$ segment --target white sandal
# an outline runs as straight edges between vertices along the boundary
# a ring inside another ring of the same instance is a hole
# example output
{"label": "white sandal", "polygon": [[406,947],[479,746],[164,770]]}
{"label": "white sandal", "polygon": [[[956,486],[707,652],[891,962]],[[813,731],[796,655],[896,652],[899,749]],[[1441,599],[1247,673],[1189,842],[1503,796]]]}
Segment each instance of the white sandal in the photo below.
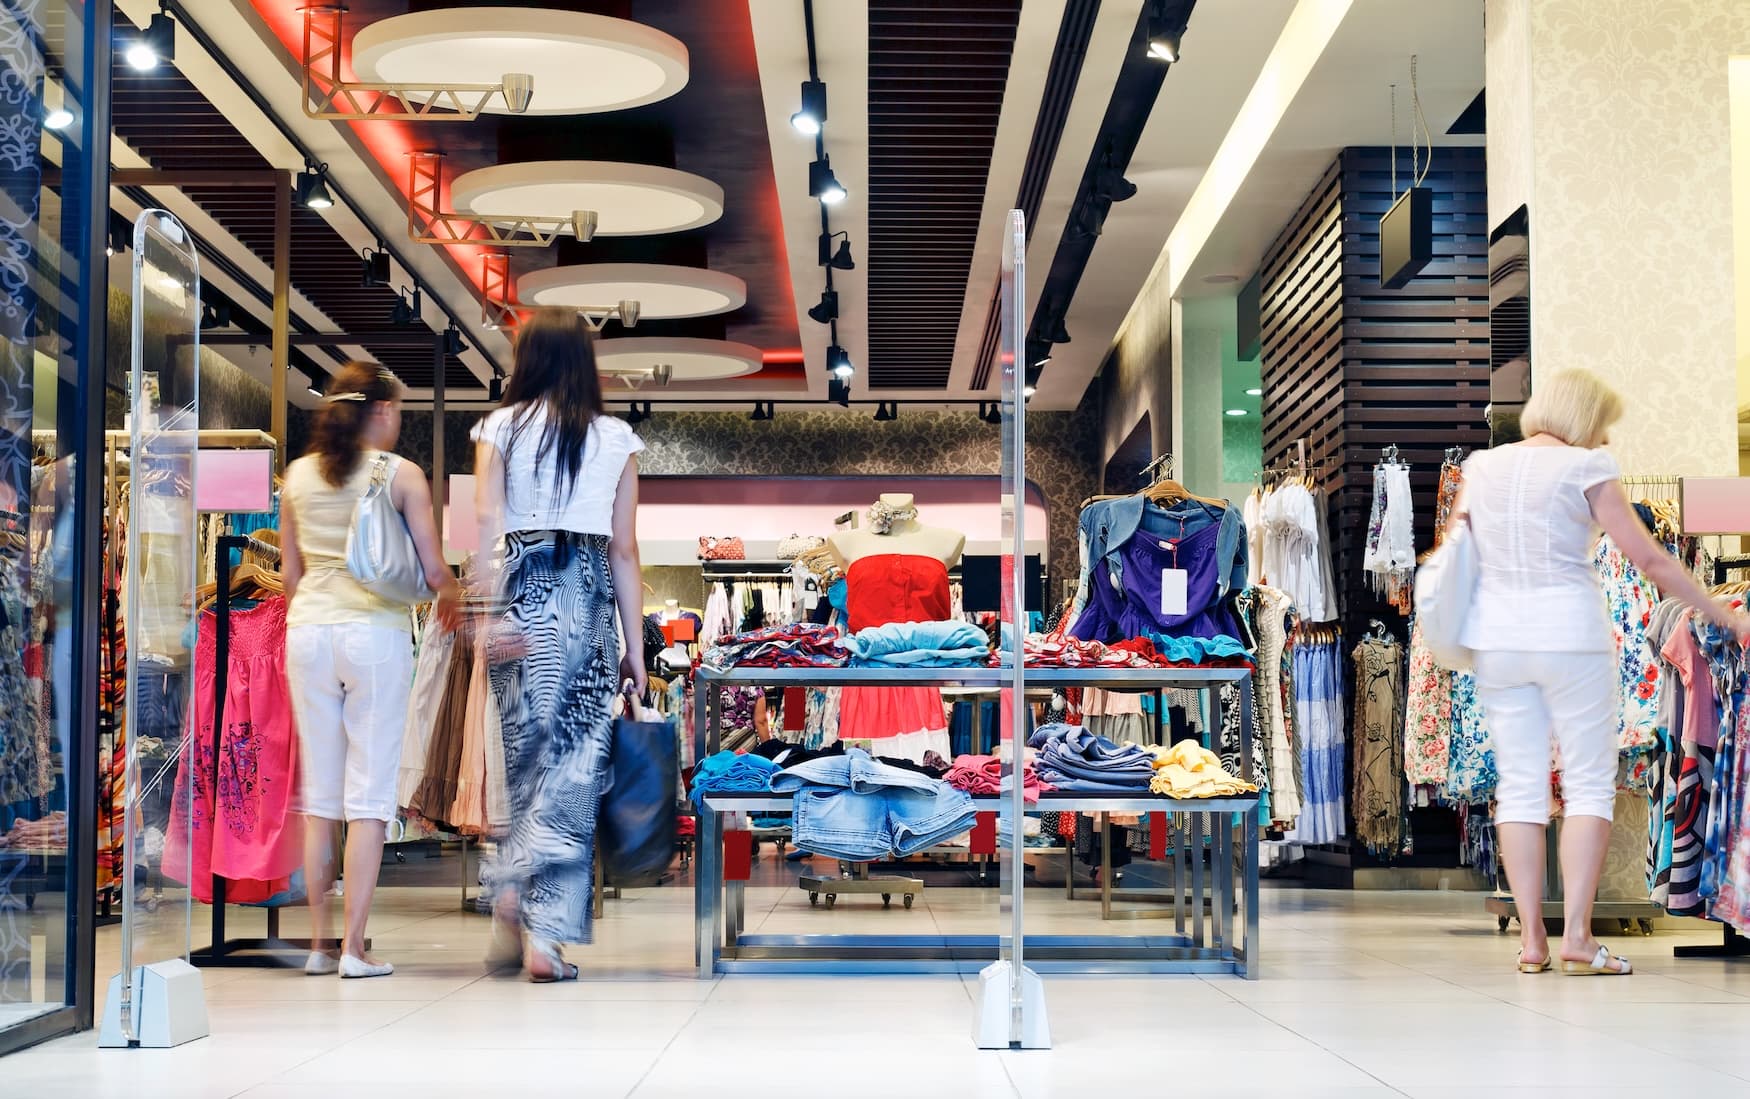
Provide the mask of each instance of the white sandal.
{"label": "white sandal", "polygon": [[1625,957],[1610,954],[1607,948],[1601,945],[1591,963],[1562,960],[1562,971],[1564,975],[1628,975],[1632,973],[1632,966]]}
{"label": "white sandal", "polygon": [[529,953],[547,962],[549,969],[545,975],[537,975],[531,968],[530,977],[531,983],[554,983],[578,980],[580,975],[579,967],[564,960],[556,942],[531,936],[528,941]]}

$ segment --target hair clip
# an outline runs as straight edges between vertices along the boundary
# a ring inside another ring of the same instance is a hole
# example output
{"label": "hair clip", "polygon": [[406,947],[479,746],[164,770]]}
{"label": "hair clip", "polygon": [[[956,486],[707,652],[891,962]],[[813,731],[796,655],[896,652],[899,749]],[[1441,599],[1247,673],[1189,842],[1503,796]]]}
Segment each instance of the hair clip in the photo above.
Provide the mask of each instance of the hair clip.
{"label": "hair clip", "polygon": [[328,395],[323,398],[324,402],[330,404],[342,402],[365,402],[368,398],[363,392],[347,392]]}

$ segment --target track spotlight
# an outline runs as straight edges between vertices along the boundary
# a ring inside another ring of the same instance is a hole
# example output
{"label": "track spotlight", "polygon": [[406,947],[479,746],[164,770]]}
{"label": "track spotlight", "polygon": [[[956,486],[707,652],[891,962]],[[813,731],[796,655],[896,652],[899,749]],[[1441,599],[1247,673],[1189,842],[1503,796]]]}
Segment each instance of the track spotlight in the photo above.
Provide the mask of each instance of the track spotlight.
{"label": "track spotlight", "polygon": [[1036,368],[1042,366],[1051,361],[1051,343],[1043,338],[1031,337],[1025,342],[1025,354],[1024,365],[1028,368]]}
{"label": "track spotlight", "polygon": [[843,347],[837,344],[831,344],[827,351],[827,364],[830,372],[836,379],[847,380],[855,374],[854,366],[848,353]]}
{"label": "track spotlight", "polygon": [[232,308],[229,302],[220,300],[202,303],[201,330],[223,329],[231,326],[232,321]]}
{"label": "track spotlight", "polygon": [[826,98],[826,85],[821,81],[812,79],[802,82],[800,97],[800,109],[790,117],[791,124],[799,133],[809,136],[820,134],[827,117]]}
{"label": "track spotlight", "polygon": [[420,288],[416,285],[410,294],[404,289],[397,291],[395,304],[392,306],[390,324],[397,327],[412,326],[422,313],[422,300]]}
{"label": "track spotlight", "polygon": [[[835,233],[824,233],[820,235],[818,245],[819,265],[839,270],[852,270],[855,266],[848,240],[848,233],[841,231]],[[833,247],[833,240],[839,237],[844,237],[835,253]]]}
{"label": "track spotlight", "polygon": [[459,356],[469,349],[469,345],[463,340],[461,331],[452,323],[444,332],[444,350],[446,355],[454,357]]}
{"label": "track spotlight", "polygon": [[652,404],[648,402],[633,402],[629,407],[624,421],[629,425],[635,426],[648,420],[652,414]]}
{"label": "track spotlight", "polygon": [[75,119],[74,113],[65,106],[65,94],[62,85],[52,80],[45,79],[43,84],[42,100],[43,126],[48,129],[58,131],[63,130],[71,126]]}
{"label": "track spotlight", "polygon": [[307,159],[305,169],[296,179],[295,196],[297,203],[311,209],[325,209],[333,206],[333,200],[326,183],[327,164]]}
{"label": "track spotlight", "polygon": [[1096,175],[1094,188],[1096,196],[1108,202],[1123,202],[1135,196],[1138,191],[1137,185],[1125,177],[1122,172],[1112,163],[1109,152]]}
{"label": "track spotlight", "polygon": [[756,401],[749,419],[755,422],[771,422],[775,417],[775,403],[768,401]]}
{"label": "track spotlight", "polygon": [[597,230],[599,222],[599,215],[597,211],[580,211],[573,211],[572,220],[573,235],[578,242],[585,243],[591,242]]}
{"label": "track spotlight", "polygon": [[112,256],[125,252],[132,246],[132,225],[122,214],[112,212],[109,219],[108,238],[106,254]]}
{"label": "track spotlight", "polygon": [[824,156],[811,162],[809,169],[809,192],[811,196],[828,205],[836,204],[844,199],[847,193],[831,170],[830,157]]}
{"label": "track spotlight", "polygon": [[874,418],[875,422],[892,422],[898,419],[898,403],[884,401],[878,403]]}
{"label": "track spotlight", "polygon": [[361,287],[387,287],[391,280],[390,257],[379,240],[376,249],[365,248],[363,255],[363,269],[361,279]]}
{"label": "track spotlight", "polygon": [[1181,33],[1167,33],[1150,38],[1149,57],[1171,64],[1180,61]]}
{"label": "track spotlight", "polygon": [[999,402],[980,402],[978,415],[981,421],[987,424],[1001,424],[1003,417]]}
{"label": "track spotlight", "polygon": [[850,401],[850,384],[847,378],[834,377],[829,381],[828,394],[828,401],[839,405],[848,408]]}
{"label": "track spotlight", "polygon": [[175,23],[172,17],[162,9],[152,16],[146,28],[138,33],[124,46],[123,55],[129,67],[142,72],[154,70],[164,61],[173,61],[175,54]]}
{"label": "track spotlight", "polygon": [[1081,239],[1095,239],[1101,235],[1109,204],[1096,194],[1090,194],[1082,201],[1078,202],[1069,225],[1069,234]]}
{"label": "track spotlight", "polygon": [[621,324],[628,329],[636,326],[640,317],[641,309],[640,301],[632,300],[621,300],[618,305],[617,316]]}
{"label": "track spotlight", "polygon": [[503,384],[504,380],[502,375],[494,371],[488,383],[488,399],[495,403],[503,400]]}
{"label": "track spotlight", "polygon": [[832,290],[824,290],[817,305],[807,310],[807,315],[818,323],[827,324],[837,319],[839,315],[839,296],[837,292]]}
{"label": "track spotlight", "polygon": [[1063,314],[1055,314],[1050,320],[1046,327],[1044,338],[1049,344],[1061,344],[1071,342],[1071,338],[1066,328]]}
{"label": "track spotlight", "polygon": [[1149,14],[1148,54],[1150,58],[1169,64],[1177,63],[1181,56],[1182,37],[1187,27],[1181,17],[1169,18],[1166,0],[1156,0]]}

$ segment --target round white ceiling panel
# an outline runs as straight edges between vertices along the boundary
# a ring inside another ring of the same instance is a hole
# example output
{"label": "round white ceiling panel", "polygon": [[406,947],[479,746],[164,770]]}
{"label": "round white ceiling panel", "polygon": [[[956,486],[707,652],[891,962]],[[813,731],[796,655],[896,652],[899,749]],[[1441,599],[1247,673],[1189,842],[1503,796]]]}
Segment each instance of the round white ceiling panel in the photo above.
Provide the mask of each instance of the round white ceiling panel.
{"label": "round white ceiling panel", "polygon": [[606,263],[563,266],[530,272],[517,280],[517,300],[525,305],[605,309],[626,300],[639,302],[641,319],[682,319],[730,312],[746,304],[746,284],[738,277],[709,269],[670,265],[630,263]]}
{"label": "round white ceiling panel", "polygon": [[[678,39],[646,25],[600,15],[534,8],[450,8],[411,13],[380,20],[360,30],[352,39],[352,65],[361,81],[411,85],[498,84],[508,72],[533,76],[533,95],[525,114],[566,115],[619,110],[664,100],[684,88],[689,78],[688,51]],[[484,109],[491,113],[510,113],[503,97],[493,96]]]}
{"label": "round white ceiling panel", "polygon": [[496,165],[464,173],[450,184],[454,209],[493,219],[569,217],[575,211],[594,211],[597,215],[596,236],[633,236],[678,232],[708,225],[722,216],[724,197],[721,187],[701,177],[666,167],[599,161],[544,161]]}
{"label": "round white ceiling panel", "polygon": [[620,337],[598,341],[595,345],[598,370],[612,375],[630,375],[650,372],[661,366],[671,368],[671,382],[710,382],[758,373],[762,365],[762,352],[753,346],[730,341],[681,337]]}

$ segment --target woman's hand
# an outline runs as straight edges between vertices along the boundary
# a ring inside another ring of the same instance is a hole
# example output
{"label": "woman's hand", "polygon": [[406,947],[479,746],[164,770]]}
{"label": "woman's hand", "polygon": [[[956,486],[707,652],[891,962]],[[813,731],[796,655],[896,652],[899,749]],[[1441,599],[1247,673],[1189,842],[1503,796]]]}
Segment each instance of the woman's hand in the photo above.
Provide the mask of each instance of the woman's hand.
{"label": "woman's hand", "polygon": [[433,613],[442,629],[447,632],[454,632],[461,623],[461,608],[463,596],[461,585],[453,580],[437,592]]}
{"label": "woman's hand", "polygon": [[647,689],[647,679],[642,660],[629,651],[620,661],[620,681],[622,685],[629,681],[632,685],[631,694],[641,698]]}
{"label": "woman's hand", "polygon": [[1750,615],[1739,609],[1727,607],[1723,613],[1723,618],[1717,623],[1725,629],[1738,641],[1741,646],[1750,645]]}

